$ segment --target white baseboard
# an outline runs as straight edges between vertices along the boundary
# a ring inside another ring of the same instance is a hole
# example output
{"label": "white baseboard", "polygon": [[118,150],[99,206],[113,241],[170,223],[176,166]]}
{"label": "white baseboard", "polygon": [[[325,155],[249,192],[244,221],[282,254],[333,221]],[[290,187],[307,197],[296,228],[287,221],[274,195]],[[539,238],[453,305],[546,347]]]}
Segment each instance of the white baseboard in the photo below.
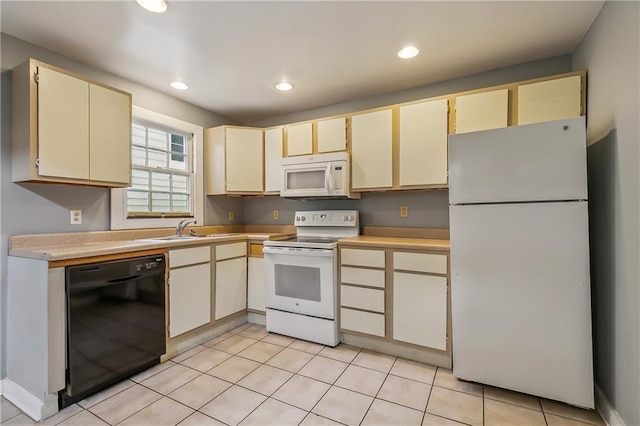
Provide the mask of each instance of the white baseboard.
{"label": "white baseboard", "polygon": [[624,422],[617,412],[608,400],[605,395],[600,388],[596,384],[595,389],[595,407],[598,412],[608,426],[626,426]]}
{"label": "white baseboard", "polygon": [[49,417],[58,412],[58,398],[54,395],[47,395],[46,400],[43,402],[19,385],[7,378],[3,380],[3,396],[30,417],[37,421]]}
{"label": "white baseboard", "polygon": [[6,379],[2,379],[1,381],[0,379],[0,395],[3,395],[4,391],[4,384]]}
{"label": "white baseboard", "polygon": [[256,313],[254,312],[248,312],[247,318],[247,322],[260,325],[266,325],[266,321],[265,314]]}

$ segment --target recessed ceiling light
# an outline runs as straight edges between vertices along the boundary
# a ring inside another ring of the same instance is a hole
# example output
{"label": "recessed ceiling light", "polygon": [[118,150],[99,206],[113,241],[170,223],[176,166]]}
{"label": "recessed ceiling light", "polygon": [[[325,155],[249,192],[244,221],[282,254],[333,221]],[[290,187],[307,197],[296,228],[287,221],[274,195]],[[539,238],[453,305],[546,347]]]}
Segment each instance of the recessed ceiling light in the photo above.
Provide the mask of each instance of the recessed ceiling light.
{"label": "recessed ceiling light", "polygon": [[413,46],[407,46],[399,51],[398,53],[398,57],[405,59],[412,58],[418,55],[419,51],[419,49]]}
{"label": "recessed ceiling light", "polygon": [[149,11],[157,13],[161,13],[166,11],[168,6],[166,0],[135,0],[140,6]]}
{"label": "recessed ceiling light", "polygon": [[180,81],[175,81],[171,83],[170,82],[170,86],[175,89],[180,90],[186,90],[190,87],[185,83]]}
{"label": "recessed ceiling light", "polygon": [[291,83],[284,81],[277,83],[275,86],[277,90],[284,91],[288,91],[292,89],[293,89],[293,85]]}

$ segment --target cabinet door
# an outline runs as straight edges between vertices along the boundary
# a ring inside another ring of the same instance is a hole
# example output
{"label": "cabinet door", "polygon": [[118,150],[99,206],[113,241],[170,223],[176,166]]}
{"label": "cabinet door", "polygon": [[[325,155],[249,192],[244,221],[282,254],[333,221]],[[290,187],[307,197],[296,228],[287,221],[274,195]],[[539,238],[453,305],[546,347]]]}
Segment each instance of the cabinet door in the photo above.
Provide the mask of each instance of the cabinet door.
{"label": "cabinet door", "polygon": [[247,308],[264,312],[266,309],[266,273],[265,269],[264,258],[258,257],[248,257],[247,302]]}
{"label": "cabinet door", "polygon": [[581,115],[581,76],[577,75],[569,77],[524,85],[518,87],[518,125],[526,124],[564,119],[577,117]]}
{"label": "cabinet door", "polygon": [[390,188],[392,184],[392,113],[391,109],[379,111],[352,116],[352,189],[357,190],[375,188]]}
{"label": "cabinet door", "polygon": [[237,128],[226,128],[226,191],[231,192],[263,192],[263,135],[261,129]]}
{"label": "cabinet door", "polygon": [[304,155],[313,153],[313,139],[312,122],[286,126],[287,142],[287,156]]}
{"label": "cabinet door", "polygon": [[247,287],[247,258],[244,257],[216,262],[215,287],[215,318],[216,320],[246,309]]}
{"label": "cabinet door", "polygon": [[317,147],[318,153],[337,151],[342,151],[346,150],[346,117],[341,117],[333,119],[317,121]]}
{"label": "cabinet door", "polygon": [[38,67],[39,78],[38,87],[38,145],[39,175],[46,176],[80,179],[89,179],[89,83],[56,71],[43,67]]}
{"label": "cabinet door", "polygon": [[393,277],[393,338],[396,340],[446,351],[447,345],[447,278],[435,276],[394,272]]}
{"label": "cabinet door", "polygon": [[480,93],[456,97],[456,134],[499,128],[507,127],[508,123],[508,89],[504,89],[493,91]]}
{"label": "cabinet door", "polygon": [[399,107],[400,128],[399,149],[399,186],[416,185],[447,185],[447,147],[448,125],[448,103],[446,99]]}
{"label": "cabinet door", "polygon": [[89,92],[90,96],[90,179],[95,181],[114,182],[128,185],[130,181],[131,159],[131,96],[99,86],[91,84]]}
{"label": "cabinet door", "polygon": [[264,132],[265,158],[265,192],[270,193],[278,193],[281,191],[282,183],[282,175],[281,162],[283,150],[283,128],[276,128],[266,129]]}
{"label": "cabinet door", "polygon": [[170,274],[169,297],[169,312],[170,330],[169,337],[174,337],[209,323],[211,319],[211,266],[209,262],[177,269],[171,269]]}

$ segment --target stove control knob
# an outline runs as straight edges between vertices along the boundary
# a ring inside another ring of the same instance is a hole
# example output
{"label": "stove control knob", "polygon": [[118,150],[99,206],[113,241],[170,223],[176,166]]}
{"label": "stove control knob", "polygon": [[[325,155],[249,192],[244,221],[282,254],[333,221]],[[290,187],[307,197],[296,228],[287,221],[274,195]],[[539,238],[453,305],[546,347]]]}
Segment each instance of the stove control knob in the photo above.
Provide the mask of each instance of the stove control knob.
{"label": "stove control knob", "polygon": [[306,219],[305,215],[304,217],[303,215],[301,218],[301,222],[302,220],[304,222]]}
{"label": "stove control knob", "polygon": [[345,216],[347,215],[343,216],[343,221],[348,221],[349,220],[349,216]]}
{"label": "stove control knob", "polygon": [[352,215],[353,216],[349,216],[349,221],[354,221],[355,217]]}
{"label": "stove control knob", "polygon": [[300,217],[298,216],[296,216],[295,220],[298,221],[300,221]]}

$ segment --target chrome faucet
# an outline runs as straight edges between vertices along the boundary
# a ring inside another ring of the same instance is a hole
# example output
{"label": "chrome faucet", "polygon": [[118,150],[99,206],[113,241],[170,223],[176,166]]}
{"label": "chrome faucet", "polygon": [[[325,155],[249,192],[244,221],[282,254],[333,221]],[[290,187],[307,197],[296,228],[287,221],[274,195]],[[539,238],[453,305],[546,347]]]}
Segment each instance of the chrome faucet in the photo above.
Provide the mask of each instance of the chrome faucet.
{"label": "chrome faucet", "polygon": [[184,219],[180,221],[176,227],[176,235],[181,237],[184,230],[188,225],[192,223],[195,224],[197,223],[196,220]]}

